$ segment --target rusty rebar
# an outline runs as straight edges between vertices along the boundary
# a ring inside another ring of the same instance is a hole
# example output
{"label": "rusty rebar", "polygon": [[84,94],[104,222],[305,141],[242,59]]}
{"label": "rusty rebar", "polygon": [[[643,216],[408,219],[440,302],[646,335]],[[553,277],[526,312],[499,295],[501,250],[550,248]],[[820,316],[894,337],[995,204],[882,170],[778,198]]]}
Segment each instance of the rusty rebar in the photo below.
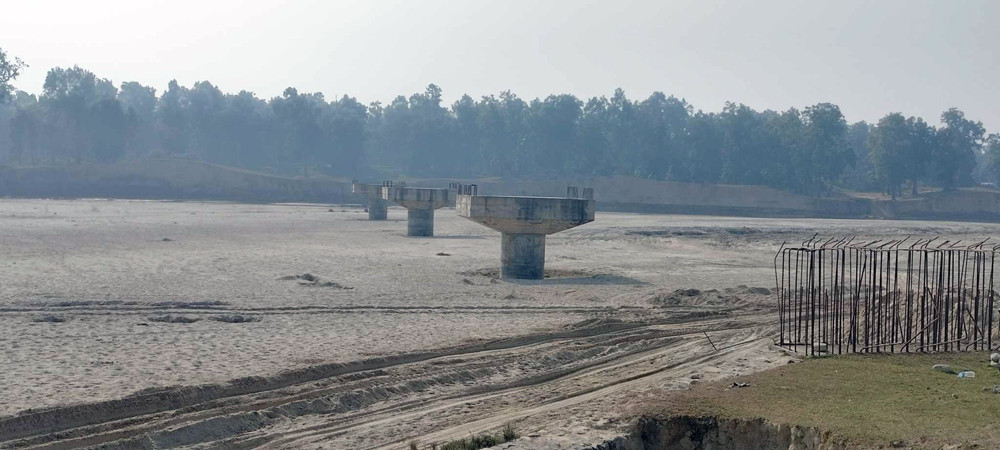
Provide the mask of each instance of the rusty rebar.
{"label": "rusty rebar", "polygon": [[985,247],[990,238],[963,245],[961,240],[944,240],[935,246],[931,246],[938,238],[856,240],[856,237],[821,239],[817,234],[801,242],[800,247],[788,246],[784,241],[773,258],[778,306],[780,345],[797,352],[802,346],[806,355],[858,352],[909,352],[986,350],[994,348],[995,304],[994,277],[996,253],[1000,245]]}

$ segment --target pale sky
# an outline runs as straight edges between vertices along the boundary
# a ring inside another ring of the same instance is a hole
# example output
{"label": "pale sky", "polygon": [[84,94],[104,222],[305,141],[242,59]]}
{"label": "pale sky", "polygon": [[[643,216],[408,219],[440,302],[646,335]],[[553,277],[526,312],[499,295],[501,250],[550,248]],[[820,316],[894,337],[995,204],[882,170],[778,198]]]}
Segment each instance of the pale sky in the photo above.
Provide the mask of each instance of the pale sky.
{"label": "pale sky", "polygon": [[48,68],[77,64],[115,82],[138,81],[163,91],[171,78],[185,85],[207,79],[229,93],[245,89],[267,99],[294,85],[301,92],[322,92],[332,99],[346,93],[366,103],[422,91],[429,82],[441,86],[449,103],[465,93],[478,97],[508,89],[526,99],[570,92],[582,98],[610,94],[619,86],[633,99],[643,99],[655,90],[685,98],[698,109],[718,112],[726,101],[742,102],[758,110],[802,107],[821,102],[838,103],[849,121],[876,120],[890,111],[920,116],[936,124],[942,110],[957,106],[992,132],[1000,132],[1000,0],[916,1],[757,1],[423,0],[395,1],[161,0],[9,0],[0,7],[0,47],[31,65],[15,85],[30,92],[39,92]]}

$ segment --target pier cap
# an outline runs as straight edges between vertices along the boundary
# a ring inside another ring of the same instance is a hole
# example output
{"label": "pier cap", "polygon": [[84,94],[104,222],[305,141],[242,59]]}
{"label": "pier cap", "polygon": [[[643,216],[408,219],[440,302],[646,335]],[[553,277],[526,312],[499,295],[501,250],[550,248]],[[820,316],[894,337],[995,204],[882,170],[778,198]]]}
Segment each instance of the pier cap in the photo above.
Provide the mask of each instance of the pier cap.
{"label": "pier cap", "polygon": [[352,193],[357,194],[362,194],[372,196],[381,196],[382,184],[378,184],[360,183],[355,180],[352,183]]}
{"label": "pier cap", "polygon": [[456,203],[456,211],[458,215],[503,233],[524,234],[538,234],[545,235],[555,233],[594,221],[595,213],[595,201],[590,199],[547,197],[497,196],[458,195]]}
{"label": "pier cap", "polygon": [[454,200],[454,192],[446,188],[423,188],[403,186],[381,186],[382,198],[408,209],[437,209],[450,205]]}

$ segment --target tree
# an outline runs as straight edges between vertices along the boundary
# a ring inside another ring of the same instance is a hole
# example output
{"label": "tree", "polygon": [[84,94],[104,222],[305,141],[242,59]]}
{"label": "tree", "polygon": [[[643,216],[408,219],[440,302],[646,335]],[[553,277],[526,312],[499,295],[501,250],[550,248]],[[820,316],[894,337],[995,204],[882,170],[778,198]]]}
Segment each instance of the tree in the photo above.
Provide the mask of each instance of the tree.
{"label": "tree", "polygon": [[765,128],[760,132],[765,140],[761,155],[770,186],[810,193],[819,193],[823,188],[816,166],[818,156],[812,147],[806,144],[807,134],[807,126],[804,113],[794,108],[782,112],[766,111],[760,114],[765,119]]}
{"label": "tree", "polygon": [[225,94],[216,86],[208,81],[200,81],[194,83],[186,93],[187,101],[188,134],[190,139],[189,156],[210,161],[219,162],[231,160],[229,155],[235,152],[236,140],[228,134],[224,122],[228,102]]}
{"label": "tree", "polygon": [[403,132],[406,136],[409,164],[409,168],[412,173],[427,175],[459,175],[461,168],[451,165],[451,160],[456,154],[456,146],[454,138],[456,125],[450,112],[441,105],[442,91],[436,84],[431,84],[426,87],[425,92],[411,95],[408,100],[408,110],[404,113],[409,116],[408,128]]}
{"label": "tree", "polygon": [[123,112],[120,104],[114,98],[104,98],[88,108],[86,118],[79,123],[88,130],[85,134],[89,142],[89,147],[86,152],[86,157],[98,162],[107,163],[118,161],[124,155],[126,144],[130,137],[130,125],[131,119]]}
{"label": "tree", "polygon": [[935,179],[942,188],[948,190],[960,185],[968,185],[972,183],[971,175],[976,161],[975,154],[981,147],[985,130],[981,122],[974,122],[965,118],[964,113],[956,108],[952,108],[942,113],[941,120],[944,126],[937,131],[937,145],[935,145],[931,156]]}
{"label": "tree", "polygon": [[911,194],[915,198],[918,194],[918,183],[922,180],[926,179],[929,162],[938,144],[936,130],[921,119],[911,116],[907,121],[907,128],[909,133],[907,150],[902,162],[904,177],[910,182]]}
{"label": "tree", "polygon": [[486,163],[486,167],[491,169],[491,173],[509,177],[523,174],[522,166],[528,165],[526,136],[529,118],[527,103],[509,91],[503,91],[498,98],[491,96],[483,97],[480,103],[477,123],[480,129],[480,156]]}
{"label": "tree", "polygon": [[906,165],[905,161],[910,135],[906,120],[901,113],[891,113],[879,120],[879,121],[869,134],[867,145],[870,150],[870,157],[873,169],[873,176],[894,200],[899,192],[899,187],[906,178]]}
{"label": "tree", "polygon": [[188,109],[189,103],[188,90],[180,85],[176,80],[171,80],[168,84],[168,88],[159,99],[156,108],[156,132],[163,151],[168,155],[175,156],[184,155],[189,149]]}
{"label": "tree", "polygon": [[595,98],[587,101],[583,108],[578,128],[579,140],[579,146],[572,159],[569,163],[569,169],[574,173],[584,175],[606,175],[613,167],[613,161],[610,149],[610,145],[606,131],[609,120],[609,102],[605,97]]}
{"label": "tree", "polygon": [[142,85],[137,82],[125,82],[120,85],[118,96],[118,100],[130,121],[130,126],[132,130],[130,138],[126,146],[127,153],[133,157],[141,156],[151,151],[156,146],[155,131],[155,111],[157,103],[156,89]]}
{"label": "tree", "polygon": [[274,167],[276,153],[274,149],[279,147],[280,128],[273,111],[269,104],[248,91],[241,91],[235,95],[227,94],[224,100],[225,106],[219,117],[220,130],[228,142],[226,151],[216,154],[219,162],[240,167]]}
{"label": "tree", "polygon": [[115,98],[117,94],[117,89],[109,79],[98,78],[94,73],[77,66],[67,69],[57,67],[50,69],[46,76],[43,88],[43,97],[54,99],[79,99],[88,104],[93,104],[103,99]]}
{"label": "tree", "polygon": [[988,136],[988,137],[985,141],[986,153],[990,166],[990,175],[992,175],[992,181],[1000,186],[1000,134],[995,133]]}
{"label": "tree", "polygon": [[847,124],[838,106],[828,103],[821,103],[806,108],[803,115],[805,124],[803,150],[809,154],[810,162],[802,165],[800,170],[809,171],[805,177],[800,177],[806,184],[814,189],[828,188],[832,182],[840,177],[848,167],[853,167],[855,163],[854,155],[847,142]]}
{"label": "tree", "polygon": [[533,162],[532,173],[537,174],[544,174],[548,175],[562,173],[566,167],[565,162],[572,157],[577,141],[577,126],[581,112],[582,102],[573,95],[565,94],[561,95],[550,95],[544,100],[535,100],[531,102],[529,109],[530,119],[527,139],[530,150],[529,161]]}
{"label": "tree", "polygon": [[53,148],[52,158],[64,158],[79,164],[88,160],[111,162],[121,157],[129,130],[128,124],[117,100],[117,89],[110,80],[99,78],[93,73],[77,66],[67,69],[56,67],[47,73],[40,102],[45,112],[47,133],[51,137],[46,144]]}
{"label": "tree", "polygon": [[13,93],[13,87],[10,83],[15,80],[20,74],[21,69],[28,66],[22,60],[16,57],[9,59],[5,51],[0,47],[0,104],[5,104],[9,102]]}
{"label": "tree", "polygon": [[715,183],[720,181],[724,164],[723,148],[725,141],[725,132],[721,125],[721,121],[713,114],[699,111],[689,119],[683,148],[687,150],[683,156],[687,170],[686,180],[707,183]]}
{"label": "tree", "polygon": [[186,87],[172,80],[160,97],[156,89],[132,81],[117,85],[77,66],[49,70],[39,99],[22,92],[12,97],[10,83],[24,66],[20,60],[10,61],[0,49],[0,88],[0,162],[58,164],[113,161],[158,154],[286,173],[307,173],[311,170],[337,175],[449,177],[453,176],[550,177],[628,175],[661,180],[762,185],[817,196],[837,185],[854,189],[882,189],[896,198],[907,183],[914,196],[922,183],[951,189],[972,182],[974,165],[977,179],[987,179],[999,137],[991,136],[982,152],[984,129],[955,109],[944,112],[939,130],[920,119],[891,113],[874,126],[861,122],[848,126],[838,106],[822,102],[802,109],[757,111],[746,105],[727,103],[721,113],[696,112],[685,100],[656,91],[643,100],[631,100],[622,89],[583,101],[572,95],[553,95],[527,100],[508,91],[475,99],[467,95],[445,106],[442,89],[433,83],[417,93],[366,106],[348,94],[328,102],[321,93],[301,93],[291,86],[278,97],[264,100],[245,90],[233,95],[205,80]]}
{"label": "tree", "polygon": [[320,156],[325,143],[325,134],[320,122],[323,111],[327,106],[323,95],[319,93],[309,94],[299,94],[295,88],[288,87],[281,96],[271,100],[271,106],[282,127],[284,137],[282,146],[284,155],[288,160],[298,162],[304,170],[320,162]]}
{"label": "tree", "polygon": [[632,128],[637,134],[635,140],[638,150],[638,156],[642,162],[640,172],[645,175],[663,179],[687,179],[683,162],[683,145],[691,109],[685,100],[672,96],[668,97],[661,92],[655,92],[645,100],[635,105],[635,123],[633,127],[622,127],[623,129]]}
{"label": "tree", "polygon": [[723,147],[723,160],[721,181],[736,184],[776,185],[786,183],[788,179],[782,178],[773,169],[776,165],[768,153],[779,146],[778,137],[767,130],[765,116],[742,104],[727,103],[718,117],[724,134]]}
{"label": "tree", "polygon": [[855,164],[853,168],[846,170],[841,179],[839,184],[849,189],[860,191],[871,190],[878,190],[878,185],[873,183],[871,176],[873,169],[872,163],[869,157],[870,152],[867,143],[868,137],[873,127],[865,121],[859,121],[848,126],[847,137],[847,144],[854,155]]}
{"label": "tree", "polygon": [[617,88],[609,101],[607,109],[608,113],[606,134],[609,145],[608,151],[612,160],[616,162],[621,171],[630,175],[647,176],[643,172],[644,168],[643,151],[640,147],[637,127],[636,108],[635,104],[629,100],[622,89]]}
{"label": "tree", "polygon": [[478,160],[480,137],[480,131],[477,123],[479,106],[473,98],[464,94],[460,99],[452,104],[450,112],[454,119],[454,141],[452,147],[452,154],[448,155],[450,159],[448,166],[448,170],[453,173],[457,173],[463,169],[479,172],[483,169]]}
{"label": "tree", "polygon": [[15,111],[9,122],[10,153],[9,158],[12,163],[25,163],[29,162],[33,165],[37,163],[41,153],[40,139],[42,119],[42,112],[36,97],[23,91],[18,91],[14,98]]}
{"label": "tree", "polygon": [[367,111],[366,107],[354,98],[345,95],[338,100],[330,103],[324,123],[328,134],[327,139],[330,144],[330,154],[323,160],[327,161],[332,172],[341,175],[354,175],[358,170],[365,153]]}

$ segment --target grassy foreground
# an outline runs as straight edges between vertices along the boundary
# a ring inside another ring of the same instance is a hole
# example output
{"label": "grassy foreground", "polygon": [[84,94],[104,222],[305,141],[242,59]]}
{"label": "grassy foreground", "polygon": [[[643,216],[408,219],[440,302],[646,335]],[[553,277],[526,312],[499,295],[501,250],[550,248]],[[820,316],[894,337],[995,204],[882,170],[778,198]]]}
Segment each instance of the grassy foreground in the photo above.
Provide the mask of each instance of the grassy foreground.
{"label": "grassy foreground", "polygon": [[[808,360],[747,376],[697,386],[692,390],[679,392],[662,405],[646,410],[645,414],[711,415],[730,418],[762,418],[774,423],[808,426],[830,431],[852,443],[864,446],[879,446],[901,441],[907,446],[940,446],[946,444],[977,444],[985,448],[1000,448],[1000,395],[982,390],[1000,384],[1000,371],[988,365],[988,353],[978,353],[916,355],[854,355]],[[958,370],[969,369],[976,371],[976,378],[964,379],[931,369],[934,364],[947,364]],[[747,382],[751,386],[742,388],[729,387],[734,381]]]}

